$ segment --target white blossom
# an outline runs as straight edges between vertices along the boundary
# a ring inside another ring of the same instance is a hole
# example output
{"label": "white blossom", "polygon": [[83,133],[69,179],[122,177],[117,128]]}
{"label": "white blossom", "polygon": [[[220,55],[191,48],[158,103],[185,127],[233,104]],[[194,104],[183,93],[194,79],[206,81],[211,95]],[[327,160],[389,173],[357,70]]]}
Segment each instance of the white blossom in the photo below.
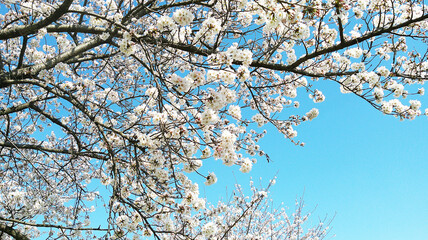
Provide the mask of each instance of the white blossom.
{"label": "white blossom", "polygon": [[173,18],[175,22],[182,26],[184,26],[188,25],[193,21],[194,17],[192,13],[189,10],[185,9],[180,9],[176,11],[175,11],[173,15]]}
{"label": "white blossom", "polygon": [[310,120],[311,120],[317,117],[319,113],[318,109],[314,108],[312,109],[307,113],[306,112],[306,117]]}
{"label": "white blossom", "polygon": [[244,173],[247,173],[251,171],[252,167],[252,163],[250,159],[249,158],[246,158],[242,159],[242,161],[240,171]]}
{"label": "white blossom", "polygon": [[213,173],[209,173],[209,174],[206,179],[205,184],[206,185],[208,186],[213,184],[217,182],[217,178],[215,174]]}

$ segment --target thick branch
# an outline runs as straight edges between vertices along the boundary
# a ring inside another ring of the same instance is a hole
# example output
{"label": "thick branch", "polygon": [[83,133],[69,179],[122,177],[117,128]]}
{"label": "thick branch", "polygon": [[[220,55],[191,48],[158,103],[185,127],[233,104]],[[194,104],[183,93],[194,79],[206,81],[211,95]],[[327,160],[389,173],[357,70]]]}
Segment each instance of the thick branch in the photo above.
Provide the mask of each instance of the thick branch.
{"label": "thick branch", "polygon": [[0,147],[4,147],[22,149],[28,149],[45,152],[54,153],[65,154],[72,155],[89,157],[98,159],[103,160],[107,160],[108,158],[104,156],[103,157],[100,153],[92,152],[84,152],[71,149],[47,148],[40,144],[36,145],[37,144],[28,144],[12,143],[8,141],[6,142],[0,142]]}
{"label": "thick branch", "polygon": [[30,240],[30,238],[29,238],[25,235],[19,231],[11,227],[6,225],[7,224],[0,223],[0,232],[3,232],[7,234],[17,240]]}
{"label": "thick branch", "polygon": [[76,56],[76,57],[69,60],[66,63],[70,64],[75,63],[79,63],[89,61],[100,60],[104,59],[108,59],[117,54],[119,52],[113,52],[115,53],[105,54],[104,54],[87,55],[87,56],[82,55]]}
{"label": "thick branch", "polygon": [[73,1],[74,0],[65,0],[59,8],[52,14],[48,17],[34,24],[28,25],[13,26],[15,27],[0,30],[0,40],[3,40],[18,37],[36,33],[41,28],[45,27],[59,19],[61,16],[67,12],[69,8]]}
{"label": "thick branch", "polygon": [[[9,219],[1,217],[0,216],[0,220],[3,221],[11,222],[25,225],[37,227],[52,228],[62,229],[69,230],[73,230],[92,231],[108,231],[108,229],[100,228],[102,227],[94,228],[86,228],[72,227],[68,227],[59,225],[47,224],[43,224],[31,223],[15,219]],[[31,240],[27,237],[25,238],[20,238],[22,239],[26,239]],[[0,224],[1,226],[1,222]],[[1,227],[0,229],[1,231]]]}
{"label": "thick branch", "polygon": [[[313,73],[304,70],[298,69],[290,69],[289,66],[281,64],[275,64],[257,61],[253,61],[250,65],[250,66],[255,67],[259,67],[268,69],[273,70],[282,71],[286,71],[294,73],[311,77],[324,77],[347,76],[352,75],[356,73],[356,71],[344,72],[328,72],[323,74]],[[236,62],[233,63],[236,64]]]}
{"label": "thick branch", "polygon": [[91,49],[104,43],[103,39],[95,38],[78,46],[69,51],[59,55],[51,59],[49,59],[44,63],[37,64],[37,65],[25,68],[13,70],[12,72],[0,75],[0,88],[8,86],[12,84],[20,83],[16,81],[20,79],[32,78],[36,77],[39,72],[46,69],[46,70],[50,69],[54,67],[61,62],[65,62],[70,59],[86,51]]}
{"label": "thick branch", "polygon": [[[297,66],[292,68],[290,66],[282,64],[268,63],[264,61],[254,61],[249,65],[252,67],[259,67],[273,70],[282,71],[288,71],[294,73],[312,77],[329,77],[351,75],[357,73],[353,71],[351,72],[334,72],[322,74],[318,74],[305,71],[304,70],[296,69]],[[156,39],[149,37],[145,36],[140,39],[143,41],[152,44],[162,44],[166,46],[170,47],[184,51],[204,56],[208,56],[215,52],[207,51],[209,50],[199,48],[195,46],[181,43],[174,43],[162,38],[163,39]],[[242,65],[242,62],[238,61],[233,61],[233,64]]]}
{"label": "thick branch", "polygon": [[344,33],[344,31],[342,21],[340,17],[340,11],[338,6],[336,6],[336,11],[338,23],[339,31],[340,39],[341,43],[344,42],[345,42]]}
{"label": "thick branch", "polygon": [[[329,53],[334,52],[359,43],[365,41],[369,39],[410,25],[414,23],[420,22],[428,19],[428,14],[427,14],[420,17],[413,19],[407,21],[397,25],[386,28],[381,28],[375,31],[369,33],[363,36],[346,41],[344,39],[338,44],[331,47],[320,50],[307,55],[302,57],[295,62],[289,65],[268,63],[259,61],[253,61],[250,66],[253,67],[260,67],[273,70],[283,71],[287,71],[295,73],[309,76],[314,77],[327,77],[345,75],[350,75],[356,72],[337,73],[315,74],[301,70],[297,69],[297,67],[304,62],[310,59]],[[140,38],[141,41],[152,44],[162,44],[169,47],[196,54],[204,56],[207,56],[214,53],[213,51],[199,48],[195,46],[187,44],[179,43],[174,43],[162,38],[163,39],[157,39],[145,36]],[[235,61],[234,60],[233,64],[242,64],[242,63]]]}
{"label": "thick branch", "polygon": [[17,68],[18,69],[22,67],[23,62],[25,54],[26,49],[27,47],[28,37],[26,34],[23,38],[23,41],[20,54],[19,57]]}
{"label": "thick branch", "polygon": [[9,108],[5,108],[0,110],[0,116],[6,115],[24,110],[25,109],[30,108],[31,105],[37,102],[42,101],[43,101],[55,98],[56,97],[52,96],[50,97],[44,97],[46,98],[39,97],[31,101],[15,106],[13,106]]}
{"label": "thick branch", "polygon": [[47,32],[67,32],[82,33],[101,34],[106,32],[110,32],[113,33],[113,31],[112,30],[101,27],[88,26],[82,25],[73,24],[71,25],[50,25],[46,27]]}

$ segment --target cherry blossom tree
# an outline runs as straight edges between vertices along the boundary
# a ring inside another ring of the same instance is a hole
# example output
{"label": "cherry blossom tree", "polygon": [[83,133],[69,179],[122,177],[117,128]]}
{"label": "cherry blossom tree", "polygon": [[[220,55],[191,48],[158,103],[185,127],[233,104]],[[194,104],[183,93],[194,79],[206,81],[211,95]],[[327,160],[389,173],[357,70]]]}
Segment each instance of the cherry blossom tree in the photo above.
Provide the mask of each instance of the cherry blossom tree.
{"label": "cherry blossom tree", "polygon": [[[339,91],[356,95],[381,112],[402,119],[414,119],[422,114],[417,96],[425,93],[419,86],[427,79],[428,62],[426,49],[427,7],[422,0],[285,0],[22,0],[2,0],[0,11],[0,228],[1,238],[28,239],[42,235],[54,239],[86,239],[90,237],[106,237],[119,239],[152,237],[159,239],[323,239],[327,232],[323,223],[309,229],[301,227],[306,218],[299,205],[293,217],[288,217],[284,210],[270,211],[265,189],[254,187],[252,196],[247,197],[238,189],[232,199],[215,205],[209,204],[200,196],[198,184],[189,179],[189,173],[197,176],[209,186],[217,181],[216,173],[199,170],[204,163],[217,159],[227,166],[239,165],[241,172],[249,172],[255,162],[254,155],[269,158],[256,142],[266,134],[265,124],[273,126],[294,144],[301,145],[295,127],[317,117],[318,109],[296,102],[298,91],[318,104],[326,98],[316,87],[323,81],[335,81]],[[104,208],[108,215],[103,223],[93,222],[93,210]],[[299,108],[302,114],[292,114],[291,108]],[[101,186],[109,193],[98,193]]]}

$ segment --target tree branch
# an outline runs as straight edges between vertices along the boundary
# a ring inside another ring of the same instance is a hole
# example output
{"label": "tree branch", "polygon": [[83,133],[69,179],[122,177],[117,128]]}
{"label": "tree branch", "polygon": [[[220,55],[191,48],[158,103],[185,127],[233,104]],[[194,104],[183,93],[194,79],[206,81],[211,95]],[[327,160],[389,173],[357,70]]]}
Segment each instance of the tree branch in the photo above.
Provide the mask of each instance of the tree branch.
{"label": "tree branch", "polygon": [[55,96],[52,96],[48,97],[39,97],[31,101],[18,105],[9,107],[9,108],[0,109],[0,116],[7,115],[11,114],[12,113],[18,112],[28,108],[33,104],[40,101],[44,101],[55,98]]}
{"label": "tree branch", "polygon": [[56,66],[59,62],[65,62],[86,51],[91,49],[104,43],[104,40],[97,37],[74,48],[68,51],[53,58],[49,59],[44,63],[41,63],[34,66],[18,69],[13,70],[12,72],[6,73],[0,75],[0,88],[6,87],[12,84],[21,83],[17,80],[21,79],[32,78],[36,77],[39,72],[43,70],[47,70],[52,68]]}
{"label": "tree branch", "polygon": [[28,37],[26,34],[24,37],[23,35],[23,41],[22,46],[19,57],[17,68],[18,69],[22,67],[23,61],[25,56],[25,52],[27,47]]}
{"label": "tree branch", "polygon": [[[69,230],[81,230],[102,231],[106,231],[109,229],[100,228],[102,227],[94,228],[88,228],[70,227],[58,225],[48,224],[44,224],[30,223],[23,221],[15,219],[9,219],[1,217],[0,216],[0,220],[3,221],[16,223],[31,226],[38,227],[53,228]],[[25,238],[22,239],[26,239],[31,240],[27,237]],[[1,222],[0,224],[1,226]],[[1,231],[1,227],[0,229]]]}
{"label": "tree branch", "polygon": [[19,231],[11,227],[6,225],[7,224],[0,223],[0,232],[3,232],[9,235],[15,239],[18,240],[30,240],[30,238],[29,238],[25,235]]}
{"label": "tree branch", "polygon": [[94,158],[102,160],[108,160],[108,157],[102,156],[101,153],[91,152],[84,152],[71,149],[47,148],[40,144],[36,145],[37,144],[30,144],[12,143],[9,141],[5,141],[7,142],[0,142],[0,146],[3,147],[13,148],[20,149],[29,149],[33,150],[46,152],[53,153],[65,154],[82,156]]}
{"label": "tree branch", "polygon": [[308,60],[324,54],[340,50],[347,47],[354,45],[369,39],[380,35],[386,33],[405,27],[417,22],[420,22],[425,20],[428,19],[428,14],[427,14],[414,19],[409,20],[400,24],[386,28],[382,28],[378,29],[358,38],[355,38],[351,40],[345,41],[331,47],[326,48],[319,51],[314,52],[299,59],[295,62],[290,65],[289,66],[290,70],[297,67],[302,63]]}
{"label": "tree branch", "polygon": [[15,27],[0,30],[0,40],[3,40],[18,37],[36,33],[41,28],[45,27],[59,19],[61,16],[67,12],[73,1],[74,0],[65,0],[62,4],[53,14],[46,18],[34,24],[28,25],[13,26]]}
{"label": "tree branch", "polygon": [[80,151],[82,150],[82,146],[80,140],[76,134],[76,133],[72,131],[69,127],[65,125],[59,120],[44,111],[33,103],[32,103],[28,106],[32,109],[49,119],[50,121],[66,130],[69,134],[73,136],[78,146],[78,151]]}
{"label": "tree branch", "polygon": [[70,25],[50,25],[46,27],[47,32],[66,32],[83,33],[102,34],[102,33],[109,32],[113,33],[114,32],[110,29],[105,28],[101,27],[88,26],[82,25],[72,24],[68,24]]}
{"label": "tree branch", "polygon": [[340,13],[339,6],[336,6],[336,14],[338,22],[339,31],[340,39],[341,43],[345,42],[344,35],[344,31],[342,21],[339,15]]}

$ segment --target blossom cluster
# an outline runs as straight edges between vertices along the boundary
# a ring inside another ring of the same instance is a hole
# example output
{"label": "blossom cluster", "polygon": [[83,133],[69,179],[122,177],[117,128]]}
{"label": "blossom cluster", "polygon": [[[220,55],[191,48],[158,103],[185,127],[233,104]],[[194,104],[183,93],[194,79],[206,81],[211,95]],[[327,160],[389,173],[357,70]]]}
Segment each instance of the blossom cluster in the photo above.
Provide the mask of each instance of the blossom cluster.
{"label": "blossom cluster", "polygon": [[176,11],[175,11],[173,15],[173,18],[175,22],[182,26],[184,26],[188,25],[193,21],[194,17],[194,15],[187,9],[180,9]]}
{"label": "blossom cluster", "polygon": [[195,37],[195,42],[202,40],[206,41],[211,44],[215,42],[215,38],[220,31],[221,30],[221,26],[220,21],[212,17],[210,17],[203,22],[199,30],[196,34]]}

